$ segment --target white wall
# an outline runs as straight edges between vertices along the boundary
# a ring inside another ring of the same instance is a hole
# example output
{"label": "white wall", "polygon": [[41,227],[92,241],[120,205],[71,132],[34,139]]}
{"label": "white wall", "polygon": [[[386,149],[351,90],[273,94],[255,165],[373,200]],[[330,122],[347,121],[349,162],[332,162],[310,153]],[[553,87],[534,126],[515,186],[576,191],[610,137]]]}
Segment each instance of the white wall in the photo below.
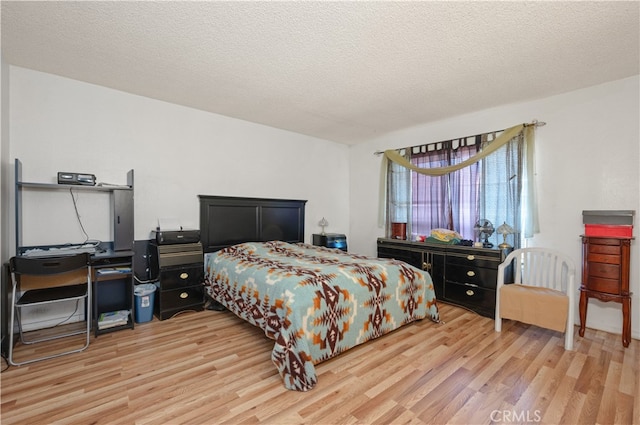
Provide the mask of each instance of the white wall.
{"label": "white wall", "polygon": [[[10,248],[9,237],[11,229],[8,216],[3,212],[9,208],[8,202],[4,202],[8,197],[10,190],[10,186],[8,173],[9,132],[9,65],[5,62],[4,57],[0,51],[0,165],[0,197],[3,201],[0,206],[0,264],[4,264],[10,259]],[[0,278],[2,281],[2,290],[0,293],[0,315],[2,318],[2,352],[5,353],[8,348],[8,325],[8,310],[6,307],[8,303],[8,289],[10,285],[4,273]]]}
{"label": "white wall", "polygon": [[[306,240],[311,241],[311,234],[319,230],[317,223],[324,215],[332,226],[326,230],[344,233],[348,232],[348,146],[159,101],[31,70],[11,66],[11,132],[10,157],[22,160],[24,181],[55,182],[58,171],[94,173],[99,181],[118,184],[125,184],[127,170],[135,169],[135,239],[147,239],[158,218],[175,218],[186,227],[199,228],[198,194],[297,199],[306,199]],[[32,197],[31,190],[23,199],[23,245],[84,241],[69,193],[39,193]],[[94,193],[79,193],[78,204],[83,223],[92,239],[110,240],[111,226],[108,198]]]}
{"label": "white wall", "polygon": [[[10,65],[10,95],[9,110],[10,141],[7,151],[9,158],[3,158],[3,175],[10,176],[9,189],[13,186],[14,157],[22,162],[22,181],[56,183],[58,171],[94,173],[98,181],[125,185],[127,171],[134,168],[135,204],[135,236],[137,240],[148,239],[159,218],[173,219],[190,228],[199,228],[199,194],[308,200],[305,213],[305,241],[310,242],[312,233],[319,232],[318,222],[324,215],[330,224],[328,231],[348,233],[349,216],[348,147],[343,145],[294,133],[196,110]],[[85,237],[77,220],[70,194],[65,191],[44,192],[31,190],[23,191],[23,245],[35,245],[83,242]],[[76,191],[82,223],[91,239],[112,240],[112,222],[109,197],[105,194]],[[67,310],[40,310],[28,312],[24,320],[26,329],[46,326],[66,317]],[[8,194],[2,193],[2,214],[11,224],[11,256],[15,252],[13,194],[11,189]]]}
{"label": "white wall", "polygon": [[[0,137],[0,162],[1,166],[0,173],[0,192],[4,201],[10,192],[10,182],[8,169],[9,159],[9,91],[9,65],[4,61],[4,57],[0,54]],[[8,261],[10,257],[9,230],[11,229],[8,217],[4,214],[0,214],[0,264]],[[2,206],[3,210],[9,206]]]}
{"label": "white wall", "polygon": [[[639,100],[640,80],[638,76],[539,100],[495,108],[393,133],[351,148],[331,142],[183,107],[26,69],[10,66],[9,160],[17,157],[24,163],[23,180],[54,183],[57,171],[93,172],[101,182],[124,183],[127,170],[135,169],[136,239],[146,239],[159,218],[177,218],[187,226],[198,227],[198,194],[307,199],[306,240],[319,229],[316,222],[324,215],[330,223],[326,231],[347,233],[350,251],[375,256],[376,238],[384,233],[378,225],[380,158],[372,152],[485,132],[537,119],[548,123],[537,131],[537,168],[541,232],[528,243],[532,246],[552,246],[567,253],[580,266],[581,211],[587,209],[632,209],[640,213],[640,159]],[[37,205],[43,216],[39,217],[29,209],[30,224],[25,223],[25,243],[53,243],[84,240],[67,196],[51,201],[53,206]],[[100,200],[82,195],[79,208],[91,238],[106,238],[110,230]],[[620,333],[620,305],[591,300],[587,326]],[[632,245],[631,285],[633,290],[632,331],[634,339],[640,336],[640,289],[638,245],[636,240]],[[13,212],[3,192],[2,213],[13,221]],[[4,169],[8,158],[2,158]]]}
{"label": "white wall", "polygon": [[[640,77],[636,76],[548,98],[491,109],[385,135],[368,143],[350,149],[351,192],[350,249],[372,256],[376,251],[376,238],[384,235],[384,230],[378,226],[379,174],[381,158],[372,154],[376,151],[433,142],[500,129],[535,119],[546,122],[546,126],[538,128],[536,142],[537,181],[541,232],[529,241],[528,246],[549,246],[564,252],[572,257],[579,270],[581,265],[582,210],[598,209],[636,210],[636,236],[640,217],[640,123]],[[616,333],[621,333],[621,304],[590,300],[586,326]],[[640,287],[638,245],[637,239],[631,245],[632,336],[640,339]]]}

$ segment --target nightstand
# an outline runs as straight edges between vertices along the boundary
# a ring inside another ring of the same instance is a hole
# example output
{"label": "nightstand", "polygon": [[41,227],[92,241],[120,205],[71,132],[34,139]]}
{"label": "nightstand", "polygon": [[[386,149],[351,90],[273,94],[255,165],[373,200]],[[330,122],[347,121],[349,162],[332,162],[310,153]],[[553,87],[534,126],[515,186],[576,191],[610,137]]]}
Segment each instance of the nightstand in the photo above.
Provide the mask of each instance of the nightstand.
{"label": "nightstand", "polygon": [[323,234],[313,234],[313,245],[317,246],[321,246],[329,248],[335,248],[340,249],[346,252],[347,250],[347,240],[345,234],[329,233],[325,233]]}
{"label": "nightstand", "polygon": [[184,311],[202,311],[204,304],[204,271],[202,246],[200,242],[179,244],[161,245],[150,243],[151,254],[150,261],[152,275],[157,277],[154,312],[159,320],[164,320]]}

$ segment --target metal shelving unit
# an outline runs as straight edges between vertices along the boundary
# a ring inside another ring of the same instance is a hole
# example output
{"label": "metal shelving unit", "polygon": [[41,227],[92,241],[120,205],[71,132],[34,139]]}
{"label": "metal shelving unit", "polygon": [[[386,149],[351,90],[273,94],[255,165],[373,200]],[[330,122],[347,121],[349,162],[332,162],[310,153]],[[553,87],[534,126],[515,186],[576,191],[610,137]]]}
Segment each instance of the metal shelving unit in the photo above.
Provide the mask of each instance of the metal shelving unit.
{"label": "metal shelving unit", "polygon": [[[35,247],[23,247],[22,228],[22,221],[23,203],[22,194],[24,190],[57,191],[80,191],[103,192],[111,197],[113,210],[113,241],[100,244],[100,250],[91,255],[92,267],[94,271],[92,278],[93,291],[92,298],[92,318],[96,336],[101,333],[127,328],[133,329],[134,325],[133,263],[134,231],[134,170],[127,171],[127,185],[79,185],[48,183],[26,182],[22,180],[22,164],[20,160],[15,158],[15,211],[16,255],[23,255],[28,250]],[[101,313],[115,310],[130,310],[129,320],[126,325],[101,330],[98,326],[98,318]],[[125,273],[101,274],[101,270],[117,266],[129,268],[130,272]],[[56,247],[46,246],[44,250]]]}

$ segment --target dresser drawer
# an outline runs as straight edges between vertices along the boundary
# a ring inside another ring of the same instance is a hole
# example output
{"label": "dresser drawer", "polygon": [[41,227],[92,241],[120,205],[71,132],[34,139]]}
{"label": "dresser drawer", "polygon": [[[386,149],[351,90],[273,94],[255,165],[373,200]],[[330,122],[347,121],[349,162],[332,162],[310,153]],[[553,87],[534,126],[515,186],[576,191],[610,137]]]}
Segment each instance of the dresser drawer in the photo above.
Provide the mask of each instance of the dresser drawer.
{"label": "dresser drawer", "polygon": [[483,310],[493,312],[495,307],[496,295],[495,290],[472,286],[451,282],[447,282],[445,285],[445,299],[458,304]]}
{"label": "dresser drawer", "polygon": [[621,252],[621,246],[618,244],[589,244],[588,254],[599,254],[612,255],[619,256]]}
{"label": "dresser drawer", "polygon": [[497,269],[491,269],[480,267],[473,267],[469,265],[459,265],[447,263],[445,266],[445,278],[447,282],[454,282],[462,284],[470,284],[476,286],[495,290],[497,279]]}
{"label": "dresser drawer", "polygon": [[492,269],[496,269],[500,263],[500,261],[497,257],[496,259],[480,256],[473,254],[463,255],[465,254],[451,254],[447,253],[446,260],[447,265],[456,265],[469,268],[469,267],[473,268],[480,267]]}
{"label": "dresser drawer", "polygon": [[593,237],[583,237],[584,240],[588,240],[590,246],[612,246],[623,247],[623,241],[628,240],[625,238],[619,238],[615,237],[613,238]]}
{"label": "dresser drawer", "polygon": [[587,289],[593,291],[601,292],[616,295],[621,295],[621,290],[620,283],[618,279],[610,279],[591,276],[587,280],[586,285]]}
{"label": "dresser drawer", "polygon": [[590,263],[599,263],[614,264],[619,265],[621,260],[620,255],[616,255],[597,253],[590,252],[587,256],[587,261]]}
{"label": "dresser drawer", "polygon": [[196,306],[201,307],[204,301],[204,286],[192,286],[194,287],[183,288],[160,292],[158,304],[160,311],[180,309],[184,309],[185,307]]}
{"label": "dresser drawer", "polygon": [[177,289],[202,284],[204,277],[204,268],[202,263],[187,265],[161,268],[159,278],[161,286],[160,290],[166,290]]}
{"label": "dresser drawer", "polygon": [[620,264],[611,264],[596,262],[589,262],[588,265],[589,277],[594,277],[612,279],[619,280],[620,276]]}

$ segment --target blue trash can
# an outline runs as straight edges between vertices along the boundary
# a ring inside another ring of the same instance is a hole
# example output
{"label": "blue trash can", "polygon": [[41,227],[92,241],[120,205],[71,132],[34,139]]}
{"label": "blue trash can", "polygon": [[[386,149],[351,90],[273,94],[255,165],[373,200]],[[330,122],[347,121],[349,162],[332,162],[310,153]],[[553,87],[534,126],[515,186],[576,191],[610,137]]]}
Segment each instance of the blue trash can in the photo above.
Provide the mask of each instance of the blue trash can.
{"label": "blue trash can", "polygon": [[148,283],[149,284],[137,284],[134,290],[135,300],[135,319],[136,323],[142,323],[151,321],[153,317],[154,301],[154,297],[157,285]]}

